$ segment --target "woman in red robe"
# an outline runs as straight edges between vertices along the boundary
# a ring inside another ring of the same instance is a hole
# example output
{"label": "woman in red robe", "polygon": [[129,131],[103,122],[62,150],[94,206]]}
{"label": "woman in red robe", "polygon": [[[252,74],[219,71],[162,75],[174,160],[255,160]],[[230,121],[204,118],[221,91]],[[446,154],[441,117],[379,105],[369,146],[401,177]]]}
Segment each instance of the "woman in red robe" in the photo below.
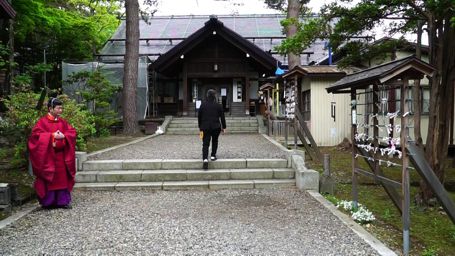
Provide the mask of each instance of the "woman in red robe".
{"label": "woman in red robe", "polygon": [[34,187],[38,196],[41,205],[45,208],[52,208],[56,207],[63,208],[70,208],[71,198],[71,194],[75,181],[75,175],[76,171],[75,164],[75,160],[76,130],[66,121],[60,117],[63,110],[62,102],[56,98],[50,98],[48,104],[48,114],[40,119],[33,128],[31,135],[28,141],[28,146],[33,172],[36,177]]}

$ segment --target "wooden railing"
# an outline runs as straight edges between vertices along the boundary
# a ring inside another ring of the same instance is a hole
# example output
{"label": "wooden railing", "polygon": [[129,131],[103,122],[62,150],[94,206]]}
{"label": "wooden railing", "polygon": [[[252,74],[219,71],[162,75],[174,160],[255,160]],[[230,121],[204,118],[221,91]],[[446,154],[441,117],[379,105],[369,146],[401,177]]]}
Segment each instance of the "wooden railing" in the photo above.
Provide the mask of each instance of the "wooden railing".
{"label": "wooden railing", "polygon": [[310,157],[311,159],[316,160],[322,162],[323,158],[321,153],[309,129],[308,128],[304,118],[299,109],[296,106],[295,111],[295,120],[294,125],[296,128],[295,130],[297,135],[300,139],[306,151]]}
{"label": "wooden railing", "polygon": [[288,135],[294,134],[294,140],[296,145],[297,136],[299,138],[310,158],[318,161],[322,161],[322,155],[314,139],[313,138],[301,113],[298,109],[295,115],[295,120],[274,120],[268,119],[268,135],[275,137],[285,137],[285,142],[287,145],[288,139]]}

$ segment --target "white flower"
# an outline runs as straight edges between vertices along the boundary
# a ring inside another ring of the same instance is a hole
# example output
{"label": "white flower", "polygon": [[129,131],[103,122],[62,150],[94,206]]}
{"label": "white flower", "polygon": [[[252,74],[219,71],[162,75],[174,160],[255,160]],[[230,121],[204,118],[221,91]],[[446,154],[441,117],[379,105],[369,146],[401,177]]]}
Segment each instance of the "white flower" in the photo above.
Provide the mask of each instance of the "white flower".
{"label": "white flower", "polygon": [[345,210],[350,212],[351,214],[351,218],[355,221],[359,223],[367,223],[371,222],[375,220],[375,218],[371,211],[370,211],[360,203],[357,203],[357,207],[358,208],[354,207],[354,202],[352,201],[348,201],[342,200],[337,203],[336,207],[338,208],[342,207]]}

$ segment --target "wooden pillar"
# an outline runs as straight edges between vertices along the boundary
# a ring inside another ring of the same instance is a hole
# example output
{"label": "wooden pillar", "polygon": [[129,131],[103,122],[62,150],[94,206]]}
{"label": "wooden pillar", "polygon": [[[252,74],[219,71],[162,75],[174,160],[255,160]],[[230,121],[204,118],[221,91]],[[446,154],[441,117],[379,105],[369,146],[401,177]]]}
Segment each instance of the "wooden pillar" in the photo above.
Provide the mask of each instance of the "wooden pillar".
{"label": "wooden pillar", "polygon": [[296,112],[298,111],[300,112],[301,111],[300,106],[302,102],[301,99],[300,87],[298,84],[298,77],[296,74],[294,77],[294,87],[295,85],[294,92],[294,100],[295,104],[294,109],[294,120],[293,124],[294,128],[294,149],[297,149],[297,123]]}
{"label": "wooden pillar", "polygon": [[[375,83],[373,86],[373,98],[372,96],[373,104],[373,109],[372,107],[373,114],[378,114],[380,110],[378,105],[377,104],[381,102],[379,95],[379,86]],[[379,122],[377,116],[375,119],[374,117],[372,121],[373,125],[373,144],[375,148],[379,148],[379,127],[378,129]],[[373,153],[374,163],[374,172],[376,175],[380,173],[379,166],[379,161],[378,157],[380,153],[377,151]],[[369,119],[369,115],[367,113],[365,118]],[[383,128],[386,129],[386,127]]]}
{"label": "wooden pillar", "polygon": [[250,87],[249,77],[247,76],[246,75],[244,80],[245,82],[245,113],[249,113],[250,103],[250,97],[249,93]]}
{"label": "wooden pillar", "polygon": [[187,68],[187,64],[185,61],[183,64],[182,76],[182,80],[183,98],[182,115],[185,116],[189,115],[188,114],[188,77]]}
{"label": "wooden pillar", "polygon": [[402,212],[403,234],[403,255],[409,255],[410,241],[410,180],[408,167],[409,165],[409,158],[406,151],[408,131],[408,117],[403,115],[409,111],[408,104],[406,101],[407,99],[408,79],[404,78],[401,86],[400,105],[401,127],[400,142],[402,154]]}
{"label": "wooden pillar", "polygon": [[357,180],[357,176],[356,172],[357,164],[356,153],[356,148],[355,143],[356,145],[355,135],[357,131],[357,121],[356,123],[357,118],[356,113],[357,113],[356,106],[356,91],[355,89],[351,89],[351,131],[352,153],[352,194],[354,205],[356,208],[357,206],[358,201]]}

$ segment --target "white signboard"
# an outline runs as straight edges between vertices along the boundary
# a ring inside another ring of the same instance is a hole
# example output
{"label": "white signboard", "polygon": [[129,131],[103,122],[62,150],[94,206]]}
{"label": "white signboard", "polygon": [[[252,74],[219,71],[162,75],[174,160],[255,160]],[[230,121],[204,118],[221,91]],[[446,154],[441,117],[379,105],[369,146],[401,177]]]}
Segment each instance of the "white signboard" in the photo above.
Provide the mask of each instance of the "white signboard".
{"label": "white signboard", "polygon": [[221,88],[221,96],[227,96],[227,89],[225,88]]}

